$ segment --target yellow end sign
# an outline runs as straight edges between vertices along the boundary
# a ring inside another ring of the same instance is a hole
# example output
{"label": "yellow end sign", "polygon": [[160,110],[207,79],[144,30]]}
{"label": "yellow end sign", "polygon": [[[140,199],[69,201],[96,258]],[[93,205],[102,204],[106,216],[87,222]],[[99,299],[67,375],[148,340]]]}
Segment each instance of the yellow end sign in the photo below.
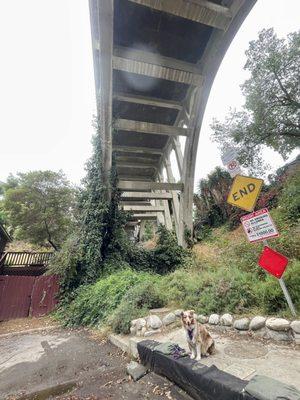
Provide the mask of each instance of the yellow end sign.
{"label": "yellow end sign", "polygon": [[237,175],[234,180],[227,200],[228,203],[250,212],[253,211],[254,208],[262,187],[264,181],[261,179],[239,175]]}

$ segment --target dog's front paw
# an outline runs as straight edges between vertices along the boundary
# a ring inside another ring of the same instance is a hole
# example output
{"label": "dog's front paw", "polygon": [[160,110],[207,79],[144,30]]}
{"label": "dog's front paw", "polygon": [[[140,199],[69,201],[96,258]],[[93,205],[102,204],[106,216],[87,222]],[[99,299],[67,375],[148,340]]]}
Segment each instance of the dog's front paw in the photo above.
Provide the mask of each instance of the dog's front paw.
{"label": "dog's front paw", "polygon": [[196,361],[201,361],[201,355],[196,357]]}
{"label": "dog's front paw", "polygon": [[195,354],[192,353],[190,356],[191,359],[195,359]]}

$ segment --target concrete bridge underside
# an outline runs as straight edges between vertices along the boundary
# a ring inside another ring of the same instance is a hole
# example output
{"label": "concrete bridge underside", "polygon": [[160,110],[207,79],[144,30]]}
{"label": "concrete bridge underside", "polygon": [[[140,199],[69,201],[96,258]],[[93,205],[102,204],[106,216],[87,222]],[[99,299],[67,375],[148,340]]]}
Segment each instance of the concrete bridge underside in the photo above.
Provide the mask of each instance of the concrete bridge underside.
{"label": "concrete bridge underside", "polygon": [[[185,232],[193,232],[193,198],[194,176],[199,135],[206,104],[215,75],[228,47],[256,0],[90,0],[90,10],[95,80],[100,130],[103,146],[103,160],[107,183],[112,162],[112,153],[115,153],[120,187],[122,191],[122,207],[133,212],[131,225],[140,224],[142,228],[147,219],[165,224],[168,229],[175,229],[180,244],[185,244]],[[170,155],[174,150],[181,181],[176,182]],[[185,145],[180,141],[180,136],[185,137]],[[224,102],[228,94],[224,94]]]}

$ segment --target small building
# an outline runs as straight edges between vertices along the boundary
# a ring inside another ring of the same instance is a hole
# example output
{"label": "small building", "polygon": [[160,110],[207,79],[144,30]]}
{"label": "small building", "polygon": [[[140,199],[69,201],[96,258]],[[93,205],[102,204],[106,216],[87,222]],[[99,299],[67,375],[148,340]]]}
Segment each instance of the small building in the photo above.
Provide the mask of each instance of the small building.
{"label": "small building", "polygon": [[11,242],[12,240],[11,236],[8,233],[2,224],[0,222],[0,255],[4,250],[7,243],[7,242]]}

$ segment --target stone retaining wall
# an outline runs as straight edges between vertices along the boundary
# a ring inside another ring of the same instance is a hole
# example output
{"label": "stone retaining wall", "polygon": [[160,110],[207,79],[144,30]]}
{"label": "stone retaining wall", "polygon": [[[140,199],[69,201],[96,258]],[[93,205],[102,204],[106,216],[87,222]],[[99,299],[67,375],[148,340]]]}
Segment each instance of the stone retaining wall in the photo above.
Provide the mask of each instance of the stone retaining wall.
{"label": "stone retaining wall", "polygon": [[[291,322],[283,318],[256,316],[252,318],[245,317],[243,318],[235,318],[230,314],[226,313],[222,315],[216,314],[211,314],[210,316],[200,315],[197,316],[198,322],[209,325],[222,327],[225,329],[231,329],[242,334],[250,333],[254,336],[277,341],[290,342],[295,342],[296,344],[300,344],[300,320],[295,320]],[[176,310],[176,311],[165,313],[160,317],[152,313],[149,316],[131,321],[131,326],[130,331],[133,336],[148,337],[160,333],[164,330],[177,325],[180,320],[181,310]]]}

